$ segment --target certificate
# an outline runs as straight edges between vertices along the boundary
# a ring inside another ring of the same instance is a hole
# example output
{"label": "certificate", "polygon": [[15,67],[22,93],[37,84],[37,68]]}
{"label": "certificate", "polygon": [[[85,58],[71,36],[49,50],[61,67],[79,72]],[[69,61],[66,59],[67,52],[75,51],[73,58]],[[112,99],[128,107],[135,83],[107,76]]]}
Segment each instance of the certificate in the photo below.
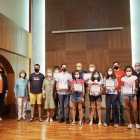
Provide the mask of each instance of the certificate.
{"label": "certificate", "polygon": [[111,79],[107,79],[106,81],[105,79],[105,86],[108,87],[115,87],[115,80]]}
{"label": "certificate", "polygon": [[68,89],[68,83],[62,82],[60,82],[58,88],[61,89]]}
{"label": "certificate", "polygon": [[74,84],[74,91],[76,91],[83,92],[83,84]]}
{"label": "certificate", "polygon": [[101,86],[99,85],[91,85],[90,89],[92,93],[93,92],[100,92],[101,90]]}
{"label": "certificate", "polygon": [[121,89],[122,90],[122,94],[133,94],[133,86],[122,86]]}

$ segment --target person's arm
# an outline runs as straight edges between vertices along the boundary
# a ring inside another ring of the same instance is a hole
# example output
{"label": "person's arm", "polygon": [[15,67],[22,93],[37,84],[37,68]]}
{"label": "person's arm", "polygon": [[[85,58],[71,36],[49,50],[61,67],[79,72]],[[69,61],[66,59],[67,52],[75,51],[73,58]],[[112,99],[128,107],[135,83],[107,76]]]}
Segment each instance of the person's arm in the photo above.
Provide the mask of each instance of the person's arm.
{"label": "person's arm", "polygon": [[6,75],[5,78],[5,83],[6,81],[5,85],[6,93],[5,92],[5,97],[7,97],[8,93],[8,83]]}
{"label": "person's arm", "polygon": [[138,79],[135,80],[136,88],[133,90],[137,92],[138,90]]}
{"label": "person's arm", "polygon": [[14,90],[15,95],[15,99],[17,99],[17,81],[16,79]]}
{"label": "person's arm", "polygon": [[88,91],[90,91],[90,82],[88,85]]}
{"label": "person's arm", "polygon": [[118,87],[118,82],[116,77],[115,82],[115,89],[119,88]]}
{"label": "person's arm", "polygon": [[30,94],[30,82],[28,82],[28,90]]}
{"label": "person's arm", "polygon": [[42,95],[44,100],[45,98],[45,81],[43,80],[42,88],[42,92],[43,94]]}

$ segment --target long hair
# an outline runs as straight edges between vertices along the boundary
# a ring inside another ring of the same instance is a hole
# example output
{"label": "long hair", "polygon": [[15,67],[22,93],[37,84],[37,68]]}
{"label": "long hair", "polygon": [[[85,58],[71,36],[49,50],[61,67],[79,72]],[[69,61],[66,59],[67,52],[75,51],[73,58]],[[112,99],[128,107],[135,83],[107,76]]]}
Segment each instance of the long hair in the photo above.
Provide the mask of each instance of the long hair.
{"label": "long hair", "polygon": [[99,77],[97,79],[98,83],[101,79],[101,77],[99,71],[95,70],[92,74],[91,79],[91,81],[95,82],[93,81],[95,80],[94,75],[96,73],[98,73]]}
{"label": "long hair", "polygon": [[73,79],[75,79],[76,81],[75,74],[77,71],[79,74],[79,79],[81,79],[80,76],[80,72],[77,70],[76,69],[73,73]]}
{"label": "long hair", "polygon": [[1,66],[0,65],[0,69],[2,69],[2,77],[5,73],[5,71],[3,67]]}
{"label": "long hair", "polygon": [[[112,67],[108,67],[107,70],[106,79],[110,79],[108,78],[111,76],[112,79],[116,79],[116,76],[113,68]],[[110,75],[108,73],[109,68],[110,69],[112,69],[112,74]]]}

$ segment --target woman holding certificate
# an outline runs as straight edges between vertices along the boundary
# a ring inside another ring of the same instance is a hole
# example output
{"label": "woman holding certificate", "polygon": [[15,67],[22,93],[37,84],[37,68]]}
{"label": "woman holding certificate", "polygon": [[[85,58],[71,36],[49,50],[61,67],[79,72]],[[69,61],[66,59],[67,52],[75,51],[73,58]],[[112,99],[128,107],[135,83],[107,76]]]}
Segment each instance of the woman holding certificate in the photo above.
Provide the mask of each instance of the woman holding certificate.
{"label": "woman holding certificate", "polygon": [[134,73],[134,68],[133,70],[132,66],[128,66],[130,65],[126,66],[124,71],[126,72],[126,76],[121,79],[122,81],[122,93],[124,97],[124,100],[126,108],[126,112],[129,123],[130,124],[126,127],[129,129],[133,128],[132,127],[132,124],[130,116],[130,104],[129,104],[130,102],[133,109],[135,122],[135,128],[140,129],[140,125],[138,123],[137,125],[138,118],[137,103],[137,98],[136,93],[138,90],[138,81],[137,76],[132,75],[133,71]]}
{"label": "woman holding certificate", "polygon": [[101,104],[102,100],[101,93],[102,93],[101,86],[102,82],[100,74],[97,70],[95,70],[92,75],[91,78],[91,83],[88,84],[88,89],[90,92],[90,97],[89,95],[91,106],[91,112],[90,121],[89,125],[92,125],[93,123],[93,119],[95,108],[95,103],[96,105],[98,114],[99,120],[98,126],[101,126],[102,125],[101,120]]}
{"label": "woman holding certificate", "polygon": [[106,119],[104,125],[106,128],[110,123],[110,113],[111,105],[112,103],[112,107],[114,116],[114,127],[118,127],[119,120],[118,113],[118,94],[116,88],[118,88],[118,84],[116,76],[114,72],[114,69],[111,67],[110,66],[107,70],[106,78],[105,76],[104,79],[102,83],[103,84],[103,88],[106,89]]}
{"label": "woman holding certificate", "polygon": [[74,78],[71,83],[71,87],[72,95],[71,99],[73,106],[73,120],[72,125],[75,125],[76,107],[77,103],[78,103],[79,114],[80,118],[79,125],[80,127],[83,123],[82,122],[83,113],[82,112],[82,103],[84,99],[84,80],[80,79],[80,74],[78,70],[75,70],[74,73]]}

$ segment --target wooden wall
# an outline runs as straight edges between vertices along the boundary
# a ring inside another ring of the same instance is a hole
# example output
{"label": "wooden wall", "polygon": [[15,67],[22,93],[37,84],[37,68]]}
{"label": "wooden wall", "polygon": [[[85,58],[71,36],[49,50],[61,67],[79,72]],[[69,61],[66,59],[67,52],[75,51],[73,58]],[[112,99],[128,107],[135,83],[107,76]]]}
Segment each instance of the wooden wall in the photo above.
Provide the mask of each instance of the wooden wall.
{"label": "wooden wall", "polygon": [[9,91],[8,97],[5,99],[4,114],[10,113],[14,113],[15,111],[15,103],[14,86],[16,79],[19,78],[18,75],[21,70],[25,70],[27,74],[27,79],[29,76],[29,59],[31,56],[31,34],[9,19],[2,14],[0,12],[0,65],[3,66],[6,72],[7,77],[8,81]]}
{"label": "wooden wall", "polygon": [[[99,71],[104,75],[108,66],[112,66],[112,62],[116,60],[120,62],[122,70],[125,66],[132,63],[131,52],[130,19],[130,5],[129,0],[46,0],[46,14],[45,12],[46,17],[45,21],[46,23],[46,68],[50,67],[52,68],[56,65],[60,66],[63,62],[67,62],[69,69],[67,70],[71,73],[75,68],[75,64],[79,61],[83,63],[83,69],[88,71],[88,66],[90,63],[94,63]],[[76,33],[54,34],[50,33],[55,30],[62,30],[81,29],[104,28],[108,27],[123,27],[123,30],[111,31],[90,32]]]}

